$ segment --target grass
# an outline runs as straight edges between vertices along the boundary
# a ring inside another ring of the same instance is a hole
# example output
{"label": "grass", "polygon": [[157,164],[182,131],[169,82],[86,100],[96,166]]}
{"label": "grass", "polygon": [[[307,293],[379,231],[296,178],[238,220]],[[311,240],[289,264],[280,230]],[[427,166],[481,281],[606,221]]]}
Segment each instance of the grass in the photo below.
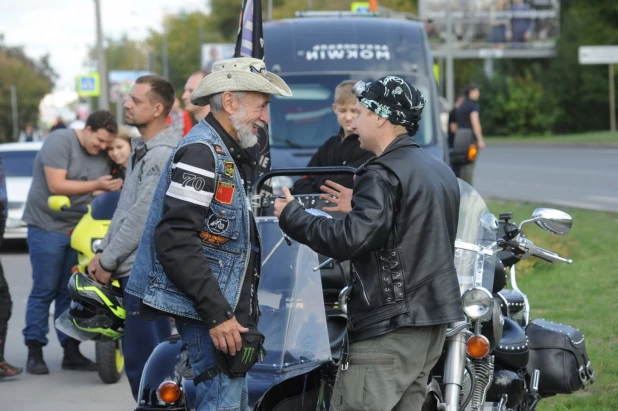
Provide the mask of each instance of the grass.
{"label": "grass", "polygon": [[578,134],[556,135],[541,137],[523,137],[519,136],[497,137],[488,137],[484,140],[489,144],[571,144],[607,145],[614,145],[618,146],[618,132],[613,133],[608,131],[604,132],[591,132]]}
{"label": "grass", "polygon": [[[560,263],[553,265],[531,259],[518,265],[518,286],[528,295],[531,306],[531,319],[543,318],[579,328],[585,334],[586,348],[596,372],[596,382],[585,390],[569,395],[562,395],[542,400],[537,409],[541,411],[583,411],[618,410],[618,262],[616,245],[618,245],[618,213],[590,211],[578,209],[559,208],[573,216],[573,229],[565,236],[554,236],[533,225],[525,225],[524,232],[537,245],[574,260],[572,265]],[[490,211],[496,215],[502,212],[513,211],[515,221],[521,221],[531,216],[533,210],[540,205],[492,200],[487,202]]]}

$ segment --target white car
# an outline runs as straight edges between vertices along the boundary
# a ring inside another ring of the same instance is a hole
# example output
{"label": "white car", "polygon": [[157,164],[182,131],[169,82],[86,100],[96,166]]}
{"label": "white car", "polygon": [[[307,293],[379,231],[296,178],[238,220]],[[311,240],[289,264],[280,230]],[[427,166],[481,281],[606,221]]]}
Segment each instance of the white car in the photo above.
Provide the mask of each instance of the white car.
{"label": "white car", "polygon": [[34,159],[42,146],[43,142],[29,142],[27,143],[14,143],[0,144],[0,160],[5,173],[7,189],[8,207],[8,215],[4,237],[6,239],[27,239],[27,225],[21,220],[24,210],[29,190],[32,182]]}

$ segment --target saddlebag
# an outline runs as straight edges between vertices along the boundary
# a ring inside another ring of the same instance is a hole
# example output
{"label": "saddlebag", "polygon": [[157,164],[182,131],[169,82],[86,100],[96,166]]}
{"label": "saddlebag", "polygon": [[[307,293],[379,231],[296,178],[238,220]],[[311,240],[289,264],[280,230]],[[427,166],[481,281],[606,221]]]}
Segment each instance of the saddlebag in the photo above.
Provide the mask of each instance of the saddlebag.
{"label": "saddlebag", "polygon": [[570,326],[556,323],[542,319],[535,319],[527,326],[526,331],[529,340],[530,356],[526,371],[531,375],[537,368],[540,372],[539,393],[543,395],[556,394],[570,394],[585,387],[589,383],[594,382],[594,373],[585,348],[584,336],[581,331]]}

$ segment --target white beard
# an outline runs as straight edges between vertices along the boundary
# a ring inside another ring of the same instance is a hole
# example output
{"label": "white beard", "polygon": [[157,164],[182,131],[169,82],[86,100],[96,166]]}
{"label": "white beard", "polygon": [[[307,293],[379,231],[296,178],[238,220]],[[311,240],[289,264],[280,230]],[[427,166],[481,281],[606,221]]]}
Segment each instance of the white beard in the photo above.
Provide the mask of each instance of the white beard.
{"label": "white beard", "polygon": [[257,133],[253,134],[254,124],[261,125],[256,123],[243,124],[243,119],[245,116],[245,110],[242,105],[239,112],[231,116],[230,115],[230,119],[235,130],[236,130],[240,147],[244,149],[256,145],[258,141]]}

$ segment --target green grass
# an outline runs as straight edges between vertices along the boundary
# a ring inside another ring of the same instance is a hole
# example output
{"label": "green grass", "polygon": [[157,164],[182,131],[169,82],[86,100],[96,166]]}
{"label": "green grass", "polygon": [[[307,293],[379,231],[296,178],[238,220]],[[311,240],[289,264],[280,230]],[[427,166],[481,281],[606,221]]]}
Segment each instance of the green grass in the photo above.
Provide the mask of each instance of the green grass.
{"label": "green grass", "polygon": [[[585,390],[569,395],[560,395],[541,401],[537,409],[541,411],[560,411],[564,410],[583,411],[618,410],[618,249],[618,213],[600,212],[559,207],[573,217],[573,229],[565,236],[554,236],[533,225],[525,225],[524,232],[537,245],[573,259],[573,265],[561,263],[551,265],[538,260],[528,260],[519,264],[522,268],[518,273],[518,287],[528,295],[531,306],[531,319],[543,318],[579,328],[585,334],[586,348],[596,372],[596,382]],[[513,211],[515,222],[529,218],[537,205],[492,200],[487,202],[490,211],[496,215],[502,212]]]}
{"label": "green grass", "polygon": [[497,137],[488,137],[484,139],[489,144],[580,144],[603,145],[618,145],[618,132],[614,133],[608,131],[604,132],[593,132],[578,134],[556,135],[541,137],[523,137],[519,136]]}

